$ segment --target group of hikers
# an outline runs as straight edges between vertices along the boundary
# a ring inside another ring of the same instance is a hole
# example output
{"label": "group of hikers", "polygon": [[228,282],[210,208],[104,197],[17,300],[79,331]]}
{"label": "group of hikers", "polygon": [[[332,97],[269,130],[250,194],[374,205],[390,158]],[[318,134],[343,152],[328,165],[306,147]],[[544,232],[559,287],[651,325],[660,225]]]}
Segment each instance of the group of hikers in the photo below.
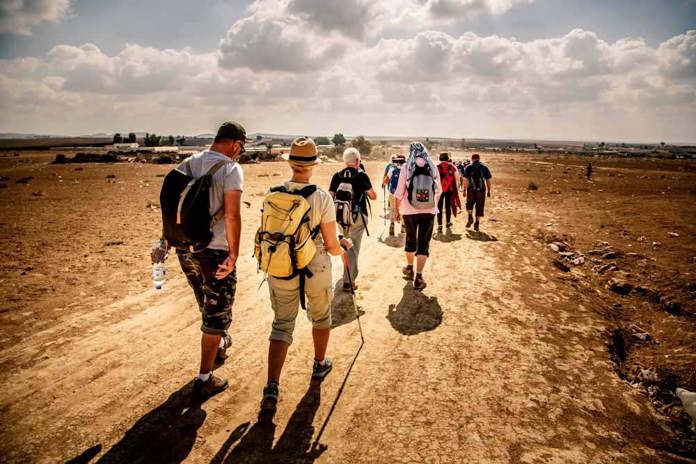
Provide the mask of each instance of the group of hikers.
{"label": "group of hikers", "polygon": [[[261,411],[275,411],[279,396],[280,376],[293,335],[297,315],[301,306],[311,321],[314,348],[313,379],[322,379],[332,370],[332,361],[326,354],[330,333],[333,289],[331,256],[344,256],[343,289],[354,294],[358,275],[358,261],[363,235],[367,234],[371,200],[376,200],[377,196],[357,149],[350,147],[343,152],[344,167],[334,174],[327,192],[312,182],[314,168],[321,162],[314,140],[300,136],[293,141],[288,154],[283,155],[292,173],[288,180],[269,189],[264,198],[260,225],[255,236],[255,257],[268,285],[274,317],[269,340],[267,381],[262,393]],[[210,148],[189,157],[166,176],[160,194],[163,223],[162,245],[152,252],[152,263],[163,262],[174,246],[182,269],[194,293],[202,316],[200,370],[194,381],[194,395],[206,399],[226,389],[229,381],[213,375],[214,368],[224,363],[232,341],[227,331],[230,327],[237,280],[236,265],[239,255],[241,228],[241,201],[244,179],[242,167],[236,161],[245,150],[246,131],[238,122],[227,122],[221,125]],[[436,216],[441,234],[443,209],[447,228],[452,228],[451,218],[461,209],[458,190],[466,191],[467,227],[473,225],[477,231],[484,212],[485,197],[491,192],[491,173],[476,154],[462,170],[452,162],[448,153],[442,153],[437,166],[422,143],[410,143],[408,155],[395,155],[385,169],[382,185],[389,195],[390,235],[395,235],[394,224],[401,223],[401,233],[405,232],[405,265],[402,270],[405,279],[412,281],[414,289],[421,290],[427,286],[423,276]]]}

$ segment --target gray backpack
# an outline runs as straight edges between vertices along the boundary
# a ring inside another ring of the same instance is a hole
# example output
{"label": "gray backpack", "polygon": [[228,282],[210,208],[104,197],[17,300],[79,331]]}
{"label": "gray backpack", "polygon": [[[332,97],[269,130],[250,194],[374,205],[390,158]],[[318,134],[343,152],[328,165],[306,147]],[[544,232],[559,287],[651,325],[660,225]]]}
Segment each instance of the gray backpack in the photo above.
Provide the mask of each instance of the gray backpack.
{"label": "gray backpack", "polygon": [[430,164],[426,162],[423,168],[415,165],[413,172],[410,177],[408,185],[408,199],[410,204],[416,209],[429,209],[435,207],[435,178],[430,168]]}

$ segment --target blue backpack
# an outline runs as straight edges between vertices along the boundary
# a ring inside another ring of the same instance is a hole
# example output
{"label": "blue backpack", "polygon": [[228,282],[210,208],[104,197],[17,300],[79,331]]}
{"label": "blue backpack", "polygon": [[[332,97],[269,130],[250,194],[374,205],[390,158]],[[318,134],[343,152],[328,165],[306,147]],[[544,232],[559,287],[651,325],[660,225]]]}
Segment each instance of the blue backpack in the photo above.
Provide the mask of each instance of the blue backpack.
{"label": "blue backpack", "polygon": [[394,171],[390,179],[389,188],[389,193],[394,194],[397,188],[399,180],[400,173],[401,171],[401,167],[397,165],[393,165]]}

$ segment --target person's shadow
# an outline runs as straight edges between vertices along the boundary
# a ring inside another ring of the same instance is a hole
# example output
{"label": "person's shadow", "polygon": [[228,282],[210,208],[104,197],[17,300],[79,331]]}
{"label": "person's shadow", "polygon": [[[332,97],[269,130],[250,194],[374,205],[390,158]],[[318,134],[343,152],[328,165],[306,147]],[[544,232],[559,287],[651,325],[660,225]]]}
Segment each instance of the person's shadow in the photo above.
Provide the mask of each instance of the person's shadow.
{"label": "person's shadow", "polygon": [[[206,412],[201,408],[202,402],[194,400],[192,389],[194,381],[190,381],[175,392],[171,394],[165,402],[143,416],[124,434],[123,438],[100,457],[97,463],[179,463],[187,458],[196,440],[197,432],[205,420]],[[75,463],[88,463],[100,450],[102,445],[96,445],[69,461]]]}
{"label": "person's shadow", "polygon": [[433,239],[444,243],[448,243],[461,240],[463,235],[459,234],[452,233],[450,229],[446,229],[445,233],[439,233],[435,232],[433,235]]}
{"label": "person's shadow", "polygon": [[326,449],[324,445],[312,446],[312,438],[314,434],[313,422],[320,403],[321,393],[321,381],[312,381],[307,391],[297,406],[289,420],[284,431],[273,448],[273,444],[276,425],[273,422],[273,413],[260,413],[258,420],[241,439],[238,445],[228,453],[231,445],[239,439],[240,433],[247,427],[248,423],[240,425],[231,435],[212,460],[210,464],[256,463],[260,464],[273,463],[311,463],[319,457]]}
{"label": "person's shadow", "polygon": [[392,236],[388,236],[384,238],[379,238],[378,241],[385,244],[390,247],[395,248],[403,248],[405,243],[405,233],[400,233],[402,234]]}
{"label": "person's shadow", "polygon": [[414,289],[409,281],[403,289],[403,295],[401,300],[397,305],[391,304],[389,307],[387,317],[393,328],[402,334],[407,335],[415,335],[422,332],[433,330],[441,324],[443,316],[443,311],[436,297],[428,297],[421,292]]}
{"label": "person's shadow", "polygon": [[[339,279],[335,285],[334,290],[334,296],[331,304],[332,324],[331,329],[335,328],[345,324],[348,324],[356,320],[356,316],[351,294],[350,291],[343,290],[342,279]],[[364,311],[358,307],[358,311],[361,317],[364,313]]]}
{"label": "person's shadow", "polygon": [[493,235],[485,232],[479,231],[467,230],[467,238],[471,240],[487,242],[494,242],[499,240]]}

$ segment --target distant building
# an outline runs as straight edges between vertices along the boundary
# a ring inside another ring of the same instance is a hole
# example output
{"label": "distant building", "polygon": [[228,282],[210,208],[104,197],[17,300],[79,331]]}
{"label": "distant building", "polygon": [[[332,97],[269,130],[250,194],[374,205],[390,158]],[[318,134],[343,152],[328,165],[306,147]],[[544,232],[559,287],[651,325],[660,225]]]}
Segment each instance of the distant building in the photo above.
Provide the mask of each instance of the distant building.
{"label": "distant building", "polygon": [[116,143],[112,146],[114,151],[121,152],[131,152],[135,151],[139,148],[139,144],[137,143]]}

